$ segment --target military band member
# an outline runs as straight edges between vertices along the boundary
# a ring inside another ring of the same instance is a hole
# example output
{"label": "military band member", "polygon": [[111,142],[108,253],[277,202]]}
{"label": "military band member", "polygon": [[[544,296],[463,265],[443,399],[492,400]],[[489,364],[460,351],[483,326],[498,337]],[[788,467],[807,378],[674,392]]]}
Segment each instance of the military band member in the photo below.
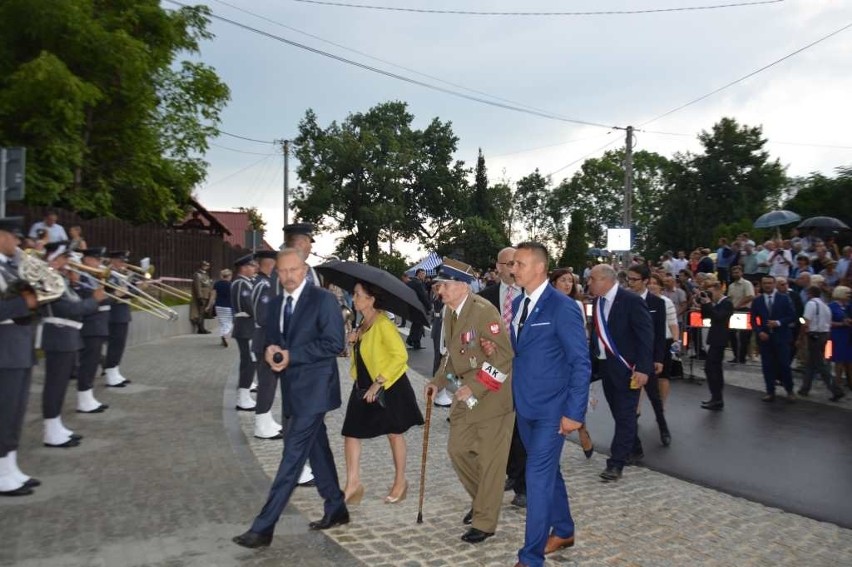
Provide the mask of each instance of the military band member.
{"label": "military band member", "polygon": [[[104,364],[106,379],[105,386],[110,387],[124,387],[131,382],[121,375],[119,367],[126,345],[130,323],[132,319],[131,307],[128,303],[116,302],[111,306],[109,324],[109,333],[106,358]],[[119,276],[126,268],[130,253],[129,251],[111,251],[109,255],[110,261],[109,265],[114,273],[110,276],[109,281],[113,286],[127,288],[126,280]],[[125,292],[120,291],[116,292],[117,296],[130,300],[131,294],[129,290]]]}
{"label": "military band member", "polygon": [[[100,413],[109,407],[99,402],[94,396],[94,382],[98,367],[100,363],[104,345],[109,338],[110,322],[110,317],[113,301],[100,302],[97,312],[84,316],[81,332],[83,346],[79,355],[79,368],[77,374],[77,413]],[[82,264],[93,269],[103,269],[102,260],[107,254],[107,249],[103,247],[91,247],[82,253]],[[78,294],[84,298],[93,296],[95,291],[102,286],[95,277],[88,274],[81,274]]]}
{"label": "military band member", "polygon": [[213,282],[209,274],[210,263],[204,260],[198,269],[193,275],[191,294],[192,301],[190,307],[190,319],[196,326],[198,334],[210,334],[205,328],[205,314],[213,286]]}
{"label": "military band member", "polygon": [[250,344],[254,334],[254,320],[252,316],[252,279],[255,274],[255,264],[250,253],[236,260],[235,265],[236,275],[232,281],[231,288],[231,300],[234,322],[232,337],[237,341],[240,355],[238,394],[236,408],[240,411],[255,411],[256,404],[249,391],[255,374],[255,363],[253,359]]}
{"label": "military band member", "polygon": [[252,351],[255,356],[258,387],[256,397],[254,437],[261,439],[279,439],[283,438],[280,424],[276,422],[270,411],[275,397],[277,382],[276,377],[263,357],[265,334],[265,326],[267,319],[267,308],[270,301],[274,296],[272,290],[272,280],[276,262],[277,252],[273,251],[260,251],[255,253],[254,258],[258,266],[258,272],[255,278],[251,296],[252,316],[254,323],[254,332],[252,340]]}
{"label": "military band member", "polygon": [[42,395],[42,410],[44,422],[43,444],[47,447],[58,447],[65,448],[78,446],[82,437],[74,433],[63,425],[61,417],[62,408],[69,380],[76,364],[78,351],[83,347],[81,335],[82,321],[85,316],[97,313],[99,302],[106,299],[103,289],[97,287],[88,298],[82,299],[71,286],[72,282],[65,270],[70,252],[67,241],[50,243],[46,246],[47,260],[51,268],[66,277],[66,288],[62,297],[41,307],[41,319],[40,346],[45,354],[45,370],[44,387]]}
{"label": "military band member", "polygon": [[22,217],[0,218],[0,496],[20,496],[32,494],[34,488],[42,483],[22,473],[17,464],[17,453],[29,392],[31,373],[35,360],[33,345],[34,329],[29,322],[30,312],[37,307],[38,303],[35,293],[30,289],[22,288],[18,270],[22,253],[17,247],[23,235],[24,222]]}
{"label": "military band member", "polygon": [[[487,299],[472,293],[470,285],[475,276],[473,268],[461,262],[445,259],[434,282],[446,307],[443,330],[447,352],[433,379],[426,387],[427,396],[432,396],[446,386],[453,388],[451,377],[460,379],[450,411],[450,428],[448,452],[459,479],[472,499],[472,506],[462,522],[472,526],[460,539],[470,543],[478,543],[494,535],[501,508],[506,468],[514,421],[511,378],[513,352],[504,322],[499,312]],[[487,357],[481,347],[482,339],[493,342],[497,350]]]}

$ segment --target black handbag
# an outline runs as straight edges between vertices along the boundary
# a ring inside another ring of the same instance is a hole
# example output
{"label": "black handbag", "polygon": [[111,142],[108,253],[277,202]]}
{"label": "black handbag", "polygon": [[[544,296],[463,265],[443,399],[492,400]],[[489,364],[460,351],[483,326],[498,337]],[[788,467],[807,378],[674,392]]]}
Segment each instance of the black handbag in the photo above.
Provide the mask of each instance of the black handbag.
{"label": "black handbag", "polygon": [[[382,409],[386,408],[385,391],[384,387],[382,385],[378,390],[375,401],[374,400],[373,404],[377,404]],[[368,403],[365,398],[368,389],[355,386],[355,393],[357,397],[366,403]]]}

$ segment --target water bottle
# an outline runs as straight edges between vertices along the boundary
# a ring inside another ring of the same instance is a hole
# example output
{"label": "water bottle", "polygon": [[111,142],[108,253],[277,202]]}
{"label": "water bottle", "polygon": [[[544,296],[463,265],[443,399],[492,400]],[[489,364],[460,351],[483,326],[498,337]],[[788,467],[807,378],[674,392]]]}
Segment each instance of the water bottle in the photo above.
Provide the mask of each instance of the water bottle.
{"label": "water bottle", "polygon": [[[450,392],[454,394],[462,385],[461,380],[457,376],[452,373],[447,373],[446,377],[448,382],[446,389]],[[475,396],[471,394],[465,402],[468,408],[472,409],[478,404],[478,400]]]}

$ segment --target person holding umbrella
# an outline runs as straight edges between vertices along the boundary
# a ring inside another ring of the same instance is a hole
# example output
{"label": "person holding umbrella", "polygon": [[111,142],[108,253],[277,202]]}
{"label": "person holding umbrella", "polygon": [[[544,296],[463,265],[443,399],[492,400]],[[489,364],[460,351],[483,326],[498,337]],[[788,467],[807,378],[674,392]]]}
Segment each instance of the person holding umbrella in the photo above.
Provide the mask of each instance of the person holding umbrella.
{"label": "person holding umbrella", "polygon": [[395,467],[394,483],[384,501],[390,504],[398,503],[406,498],[408,487],[405,473],[406,465],[406,443],[403,435],[410,427],[424,423],[412,386],[406,374],[408,354],[394,323],[382,312],[384,291],[377,286],[364,282],[357,282],[352,295],[354,307],[362,316],[362,324],[348,335],[352,348],[350,374],[354,382],[347,408],[343,426],[347,481],[344,492],[346,504],[358,504],[366,491],[360,479],[361,440],[387,435],[390,445]]}

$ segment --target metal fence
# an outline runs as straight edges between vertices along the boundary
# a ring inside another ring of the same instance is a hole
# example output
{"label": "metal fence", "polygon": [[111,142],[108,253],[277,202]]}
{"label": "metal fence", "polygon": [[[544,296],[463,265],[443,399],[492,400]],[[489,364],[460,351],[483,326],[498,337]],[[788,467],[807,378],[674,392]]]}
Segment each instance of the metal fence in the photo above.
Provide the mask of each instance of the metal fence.
{"label": "metal fence", "polygon": [[[59,222],[66,230],[73,225],[81,225],[83,237],[89,246],[105,246],[110,250],[130,250],[132,264],[138,264],[140,259],[148,257],[156,268],[155,277],[190,278],[204,259],[211,263],[211,276],[216,280],[222,268],[232,268],[235,260],[251,251],[239,247],[235,247],[225,242],[220,235],[213,235],[201,230],[184,230],[152,225],[135,225],[118,219],[106,218],[84,219],[74,212],[58,209]],[[26,206],[10,202],[7,206],[7,214],[11,216],[24,216],[27,223],[27,232],[32,224],[43,219],[47,207]]]}

